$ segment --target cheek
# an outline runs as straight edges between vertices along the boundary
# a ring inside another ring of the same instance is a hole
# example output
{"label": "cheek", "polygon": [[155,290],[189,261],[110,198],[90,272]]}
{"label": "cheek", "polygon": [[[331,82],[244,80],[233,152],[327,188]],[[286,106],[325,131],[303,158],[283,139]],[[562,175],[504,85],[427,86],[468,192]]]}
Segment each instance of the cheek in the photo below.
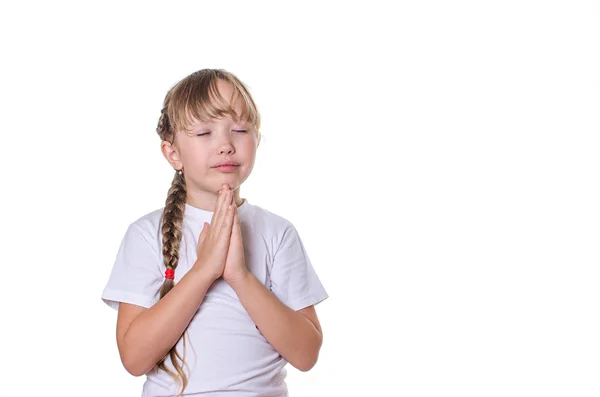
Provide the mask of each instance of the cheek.
{"label": "cheek", "polygon": [[202,169],[209,168],[210,165],[208,159],[209,157],[205,150],[203,150],[200,148],[195,148],[195,150],[189,150],[186,154],[186,163],[196,169]]}
{"label": "cheek", "polygon": [[256,156],[256,147],[254,142],[247,142],[243,147],[243,153],[244,151],[243,159],[244,163],[245,173],[249,174],[252,170],[255,162]]}
{"label": "cheek", "polygon": [[243,162],[244,162],[247,167],[250,166],[250,168],[255,161],[256,151],[256,150],[254,146],[252,145],[248,145],[248,146],[244,148]]}
{"label": "cheek", "polygon": [[249,157],[254,157],[256,149],[257,149],[257,139],[255,138],[250,138],[246,139],[242,144],[242,147],[245,155]]}

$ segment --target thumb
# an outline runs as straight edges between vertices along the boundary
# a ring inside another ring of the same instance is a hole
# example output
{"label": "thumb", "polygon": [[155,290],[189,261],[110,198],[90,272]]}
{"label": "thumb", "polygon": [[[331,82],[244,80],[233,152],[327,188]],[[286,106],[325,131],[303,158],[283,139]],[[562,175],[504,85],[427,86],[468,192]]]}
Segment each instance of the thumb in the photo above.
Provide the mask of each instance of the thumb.
{"label": "thumb", "polygon": [[201,230],[200,237],[200,241],[203,241],[207,233],[210,226],[207,222],[204,222],[202,232]]}

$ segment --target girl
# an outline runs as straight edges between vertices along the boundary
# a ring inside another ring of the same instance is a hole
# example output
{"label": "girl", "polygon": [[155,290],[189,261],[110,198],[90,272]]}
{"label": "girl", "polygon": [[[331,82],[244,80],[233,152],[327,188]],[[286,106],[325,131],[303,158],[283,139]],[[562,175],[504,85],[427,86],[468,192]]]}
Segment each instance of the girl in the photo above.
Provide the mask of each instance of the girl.
{"label": "girl", "polygon": [[240,187],[252,171],[260,138],[260,115],[246,86],[234,75],[222,69],[204,69],[191,74],[179,82],[167,93],[157,129],[162,142],[161,152],[176,172],[164,207],[144,215],[129,225],[119,248],[111,274],[102,295],[102,300],[117,311],[117,345],[123,365],[134,376],[147,375],[141,396],[288,396],[285,366],[288,362],[301,371],[307,371],[315,365],[322,342],[322,331],[314,306],[328,297],[306,253],[298,232],[290,221],[240,197]]}

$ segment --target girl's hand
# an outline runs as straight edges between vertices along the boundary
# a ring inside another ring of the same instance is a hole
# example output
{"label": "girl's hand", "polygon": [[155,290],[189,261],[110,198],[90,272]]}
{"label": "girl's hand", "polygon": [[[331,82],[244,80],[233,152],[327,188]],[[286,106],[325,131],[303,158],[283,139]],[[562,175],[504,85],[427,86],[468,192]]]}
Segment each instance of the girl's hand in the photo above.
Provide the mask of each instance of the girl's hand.
{"label": "girl's hand", "polygon": [[234,202],[233,207],[234,217],[228,253],[223,274],[223,279],[232,287],[247,276],[249,272],[245,264],[244,251],[240,222],[237,207]]}
{"label": "girl's hand", "polygon": [[230,243],[232,227],[234,220],[234,209],[230,207],[233,194],[229,188],[222,189],[210,224],[206,222],[200,235],[197,247],[197,259],[192,269],[201,269],[211,275],[214,280],[218,279],[223,273]]}

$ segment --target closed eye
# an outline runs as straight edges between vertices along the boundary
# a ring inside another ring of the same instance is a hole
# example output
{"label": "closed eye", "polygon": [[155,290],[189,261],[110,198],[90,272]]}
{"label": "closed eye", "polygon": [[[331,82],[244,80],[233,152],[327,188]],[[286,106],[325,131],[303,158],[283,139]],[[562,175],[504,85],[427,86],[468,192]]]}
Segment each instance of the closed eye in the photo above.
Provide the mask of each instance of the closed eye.
{"label": "closed eye", "polygon": [[[206,132],[206,133],[197,134],[197,136],[202,136],[210,134],[210,132]],[[247,132],[247,130],[233,130],[236,132]]]}

